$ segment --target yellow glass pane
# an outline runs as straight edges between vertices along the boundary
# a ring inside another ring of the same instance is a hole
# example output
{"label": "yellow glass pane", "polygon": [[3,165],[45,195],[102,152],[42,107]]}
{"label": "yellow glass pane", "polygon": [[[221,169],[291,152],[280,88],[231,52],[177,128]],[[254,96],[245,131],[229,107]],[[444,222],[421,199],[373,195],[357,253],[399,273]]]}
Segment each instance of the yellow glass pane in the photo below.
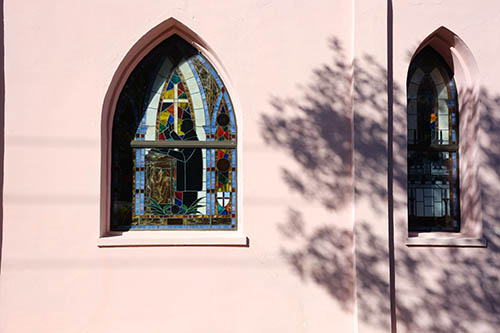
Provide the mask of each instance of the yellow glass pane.
{"label": "yellow glass pane", "polygon": [[167,90],[164,94],[163,99],[173,99],[174,95],[174,92],[172,88],[171,90]]}
{"label": "yellow glass pane", "polygon": [[167,124],[170,114],[167,112],[162,112],[160,115],[160,122],[164,123],[162,124]]}

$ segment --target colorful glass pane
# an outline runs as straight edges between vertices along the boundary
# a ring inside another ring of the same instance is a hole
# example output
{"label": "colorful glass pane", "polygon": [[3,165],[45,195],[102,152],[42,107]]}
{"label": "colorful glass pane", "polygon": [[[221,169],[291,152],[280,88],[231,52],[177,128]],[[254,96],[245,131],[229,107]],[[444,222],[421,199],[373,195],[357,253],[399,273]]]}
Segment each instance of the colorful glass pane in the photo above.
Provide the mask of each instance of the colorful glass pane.
{"label": "colorful glass pane", "polygon": [[[205,58],[179,37],[174,36],[162,43],[143,59],[129,77],[119,99],[114,121],[111,226],[113,230],[144,229],[236,229],[236,150],[232,148],[211,148],[208,143],[216,141],[236,141],[236,126],[231,100],[218,74]],[[131,140],[152,143],[145,148],[131,148]],[[167,147],[161,142],[171,142]],[[129,124],[121,124],[126,119]]]}
{"label": "colorful glass pane", "polygon": [[408,136],[408,205],[409,231],[459,231],[460,225],[459,194],[458,163],[458,108],[456,88],[451,70],[439,54],[430,47],[426,47],[415,58],[409,71],[408,84],[407,122]]}

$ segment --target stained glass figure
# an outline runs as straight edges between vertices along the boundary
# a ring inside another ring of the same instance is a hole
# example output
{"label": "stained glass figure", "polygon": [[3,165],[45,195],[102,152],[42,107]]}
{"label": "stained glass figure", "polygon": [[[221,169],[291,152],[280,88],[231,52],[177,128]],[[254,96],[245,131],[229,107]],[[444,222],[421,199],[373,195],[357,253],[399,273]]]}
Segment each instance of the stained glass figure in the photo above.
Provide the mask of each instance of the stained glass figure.
{"label": "stained glass figure", "polygon": [[148,229],[236,229],[236,125],[232,103],[225,87],[216,71],[201,54],[178,36],[173,36],[156,47],[142,60],[129,77],[118,100],[113,126],[113,150],[111,230]]}
{"label": "stained glass figure", "polygon": [[408,211],[409,231],[449,231],[458,232],[460,228],[460,214],[458,164],[458,114],[457,91],[452,71],[444,60],[435,50],[428,46],[417,55],[410,66],[407,85],[408,89],[407,119],[408,139]]}

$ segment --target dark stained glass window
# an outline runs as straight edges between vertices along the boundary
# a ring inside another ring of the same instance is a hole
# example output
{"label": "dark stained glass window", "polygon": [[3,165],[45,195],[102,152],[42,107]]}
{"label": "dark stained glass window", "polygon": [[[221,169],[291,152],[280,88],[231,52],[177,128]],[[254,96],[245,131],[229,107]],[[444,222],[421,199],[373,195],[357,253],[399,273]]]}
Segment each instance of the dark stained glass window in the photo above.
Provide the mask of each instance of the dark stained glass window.
{"label": "dark stained glass window", "polygon": [[163,42],[154,49],[138,64],[129,77],[119,97],[114,118],[112,141],[111,230],[148,229],[186,229],[205,230],[236,229],[236,139],[236,122],[231,99],[220,77],[210,63],[195,49],[181,38],[174,35]]}
{"label": "dark stained glass window", "polygon": [[459,176],[458,167],[458,147],[459,143],[457,90],[452,71],[442,57],[428,45],[414,59],[409,70],[407,86],[407,108],[408,152],[407,160],[408,166],[408,211],[409,231],[443,231],[458,232],[460,228]]}

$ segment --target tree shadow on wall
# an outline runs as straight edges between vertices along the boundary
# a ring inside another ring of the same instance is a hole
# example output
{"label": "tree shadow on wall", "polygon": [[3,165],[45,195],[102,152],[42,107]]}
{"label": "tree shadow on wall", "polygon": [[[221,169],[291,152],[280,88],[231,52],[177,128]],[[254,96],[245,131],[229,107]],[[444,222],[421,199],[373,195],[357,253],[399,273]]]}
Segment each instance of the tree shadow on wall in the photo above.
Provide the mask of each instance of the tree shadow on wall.
{"label": "tree shadow on wall", "polygon": [[[481,174],[487,174],[489,182],[482,184],[484,234],[488,241],[488,249],[460,248],[407,248],[404,242],[406,235],[403,227],[396,228],[395,243],[395,263],[396,277],[405,283],[397,285],[395,305],[399,332],[494,332],[500,325],[500,242],[497,233],[500,234],[500,188],[500,150],[496,149],[500,144],[500,96],[483,91],[480,98],[482,132],[488,133],[487,140],[481,140]],[[344,207],[352,201],[351,184],[352,164],[351,147],[353,143],[351,126],[350,99],[351,66],[339,41],[333,39],[329,42],[333,61],[315,70],[309,85],[303,87],[304,95],[300,100],[273,96],[272,109],[261,116],[262,135],[273,147],[290,155],[299,167],[300,174],[286,167],[282,167],[282,178],[289,188],[306,198],[320,202],[329,212]],[[309,228],[306,215],[298,209],[289,207],[288,221],[278,226],[283,237],[292,241],[292,245],[281,248],[284,259],[302,280],[312,280],[321,287],[347,311],[352,311],[354,298],[352,245],[353,239],[352,231],[325,221],[321,227]],[[372,110],[356,114],[356,148],[367,153],[356,157],[364,172],[356,173],[359,191],[370,191],[373,210],[380,206],[380,198],[386,197],[387,180],[380,184],[380,174],[387,175],[386,162],[379,159],[385,155],[386,128],[387,120],[387,73],[384,67],[367,56],[356,60],[356,84],[353,95],[356,109]],[[360,297],[376,301],[358,302],[360,321],[390,332],[386,316],[390,312],[388,298],[388,272],[372,268],[387,265],[388,247],[387,240],[379,237],[368,221],[361,223],[357,244],[366,244],[357,248],[357,280],[364,292]],[[394,113],[393,122],[404,122],[405,95],[403,87],[393,85],[393,107],[401,111]],[[402,179],[405,170],[394,169],[393,192],[405,191],[407,179]],[[394,198],[394,209],[406,206],[406,198]],[[394,135],[395,145],[404,144],[405,138],[400,135]],[[403,225],[404,221],[395,220],[396,224]],[[393,156],[397,160],[407,156]]]}

